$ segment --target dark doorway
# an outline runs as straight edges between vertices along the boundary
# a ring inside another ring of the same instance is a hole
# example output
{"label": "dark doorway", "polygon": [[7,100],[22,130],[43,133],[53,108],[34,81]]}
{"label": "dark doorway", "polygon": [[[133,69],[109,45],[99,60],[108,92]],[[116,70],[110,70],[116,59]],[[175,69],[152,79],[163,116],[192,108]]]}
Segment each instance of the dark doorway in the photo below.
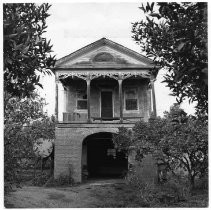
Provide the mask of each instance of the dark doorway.
{"label": "dark doorway", "polygon": [[116,177],[117,178],[123,177],[123,176],[127,170],[128,165],[128,161],[127,158],[124,153],[120,152],[117,151],[114,147],[112,140],[112,134],[110,133],[97,133],[99,134],[94,134],[86,138],[84,141],[83,147],[85,147],[87,151],[82,151],[86,153],[86,162],[85,160],[83,164],[88,164],[84,167],[87,169],[88,178],[98,178],[96,177],[102,178],[106,177],[107,178],[112,177],[110,178]]}
{"label": "dark doorway", "polygon": [[113,111],[112,96],[112,91],[102,91],[101,94],[101,118],[106,119],[112,118],[113,116]]}

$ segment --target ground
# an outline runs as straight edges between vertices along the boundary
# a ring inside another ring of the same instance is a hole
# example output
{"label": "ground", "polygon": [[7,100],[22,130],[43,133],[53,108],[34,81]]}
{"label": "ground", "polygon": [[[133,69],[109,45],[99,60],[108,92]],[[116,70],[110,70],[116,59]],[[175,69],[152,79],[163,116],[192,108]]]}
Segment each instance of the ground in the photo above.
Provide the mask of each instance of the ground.
{"label": "ground", "polygon": [[5,199],[5,207],[12,208],[58,208],[62,207],[71,208],[81,207],[79,208],[106,207],[140,207],[141,205],[139,201],[134,199],[134,189],[125,184],[124,180],[118,179],[111,179],[107,180],[98,180],[90,181],[86,183],[71,187],[57,187],[51,188],[43,187],[25,186],[22,188],[10,193]]}
{"label": "ground", "polygon": [[[107,179],[101,180],[90,180],[85,183],[80,184],[75,186],[68,187],[45,187],[25,186],[17,189],[5,196],[5,207],[8,208],[75,208],[84,208],[121,207],[150,207],[148,203],[144,202],[138,195],[137,189],[128,184],[122,179]],[[171,203],[169,207],[208,207],[208,196],[207,192],[196,191],[188,200],[177,203]],[[168,207],[163,203],[157,203],[154,207]]]}

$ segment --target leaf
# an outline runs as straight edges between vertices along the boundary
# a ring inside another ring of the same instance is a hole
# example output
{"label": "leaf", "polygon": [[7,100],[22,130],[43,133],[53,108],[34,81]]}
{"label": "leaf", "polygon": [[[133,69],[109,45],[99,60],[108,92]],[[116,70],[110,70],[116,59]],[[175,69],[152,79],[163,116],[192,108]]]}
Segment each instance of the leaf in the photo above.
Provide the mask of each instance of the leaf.
{"label": "leaf", "polygon": [[178,45],[177,50],[180,51],[181,51],[185,44],[185,42],[182,42]]}
{"label": "leaf", "polygon": [[161,18],[161,15],[157,13],[153,13],[149,14],[150,16],[155,17],[159,19]]}
{"label": "leaf", "polygon": [[154,2],[152,2],[151,7],[151,11],[153,11],[154,6]]}
{"label": "leaf", "polygon": [[38,83],[35,85],[37,85],[43,89],[43,88],[42,84]]}
{"label": "leaf", "polygon": [[[27,4],[4,4],[3,8],[4,16],[3,14],[4,32],[3,46],[4,58],[4,72],[8,74],[5,76],[4,86],[4,90],[13,95],[19,96],[30,96],[34,89],[33,84],[28,86],[27,81],[31,82],[31,78],[34,78],[35,70],[39,69],[43,69],[43,73],[47,67],[45,62],[50,56],[50,51],[52,51],[52,46],[47,46],[46,50],[43,45],[39,45],[39,42],[42,42],[42,39],[46,40],[46,44],[51,44],[46,38],[42,37],[42,35],[47,27],[46,23],[46,19],[49,15],[47,12],[51,5],[43,6],[45,4],[37,4],[29,3]],[[11,76],[10,77],[6,76],[9,74],[17,76],[18,80],[15,84],[10,80]],[[33,82],[37,83],[35,80]],[[51,63],[53,64],[53,60]]]}
{"label": "leaf", "polygon": [[26,54],[28,51],[30,46],[29,45],[23,49],[22,52],[24,54]]}
{"label": "leaf", "polygon": [[143,3],[141,7],[138,8],[140,9],[145,12],[143,13],[146,13],[146,11],[143,5]]}
{"label": "leaf", "polygon": [[10,64],[12,64],[12,60],[10,58],[6,58],[6,62]]}

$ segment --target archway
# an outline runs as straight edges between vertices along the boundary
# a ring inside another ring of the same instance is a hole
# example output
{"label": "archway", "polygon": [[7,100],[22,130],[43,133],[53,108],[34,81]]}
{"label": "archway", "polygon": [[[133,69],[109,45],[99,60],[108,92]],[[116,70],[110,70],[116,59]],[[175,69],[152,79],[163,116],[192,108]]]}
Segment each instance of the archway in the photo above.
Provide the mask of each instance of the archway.
{"label": "archway", "polygon": [[112,133],[104,132],[100,132],[102,133],[98,133],[90,135],[84,139],[82,147],[82,177],[83,179],[88,178],[118,178],[122,177],[125,172],[127,171],[128,165],[128,160],[124,153],[117,151],[114,147],[114,145],[112,141]]}

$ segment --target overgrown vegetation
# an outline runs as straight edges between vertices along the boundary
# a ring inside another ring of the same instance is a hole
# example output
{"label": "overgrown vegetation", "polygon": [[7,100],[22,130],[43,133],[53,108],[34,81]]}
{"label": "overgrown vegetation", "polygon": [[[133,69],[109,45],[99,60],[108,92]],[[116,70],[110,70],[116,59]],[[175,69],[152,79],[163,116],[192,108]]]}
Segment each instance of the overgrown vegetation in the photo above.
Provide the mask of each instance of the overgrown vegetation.
{"label": "overgrown vegetation", "polygon": [[45,4],[25,3],[4,3],[3,6],[3,19],[4,55],[4,88],[5,94],[7,93],[11,95],[11,97],[16,96],[21,97],[30,96],[36,88],[36,85],[43,87],[39,82],[40,76],[36,73],[46,73],[50,74],[51,72],[48,68],[53,66],[55,62],[55,58],[51,56],[52,46],[48,40],[43,36],[47,27],[46,23],[46,19],[49,15],[48,11],[51,5],[44,3]]}
{"label": "overgrown vegetation", "polygon": [[48,11],[50,7],[50,4],[20,3],[15,4],[5,3],[3,6],[3,22],[4,72],[4,172],[5,186],[9,186],[14,183],[17,183],[21,181],[21,170],[32,166],[33,153],[32,148],[33,142],[38,138],[53,138],[54,136],[55,119],[48,117],[46,113],[43,112],[43,107],[45,103],[44,99],[38,96],[35,92],[36,86],[43,86],[39,83],[40,73],[46,73],[51,74],[51,72],[48,68],[53,66],[55,62],[55,58],[51,56],[52,46],[48,40],[43,35],[47,27],[46,23],[46,19],[49,15]]}
{"label": "overgrown vegetation", "polygon": [[[152,194],[161,191],[170,187],[170,192],[173,185],[174,193],[172,190],[173,197],[183,194],[183,189],[178,186],[186,186],[185,189],[195,190],[195,185],[196,179],[207,180],[208,174],[208,123],[205,117],[198,117],[188,116],[177,104],[171,107],[170,112],[166,112],[164,118],[152,118],[147,122],[141,121],[136,124],[132,130],[132,131],[125,128],[120,128],[117,136],[114,136],[113,141],[118,149],[128,153],[132,146],[136,153],[136,161],[141,163],[147,155],[152,154],[157,163],[165,165],[164,171],[168,175],[164,180],[160,180],[162,185],[158,188],[152,188]],[[150,187],[145,185],[147,183],[140,183],[141,181],[135,171],[133,175],[132,183],[140,187],[140,191],[145,197],[145,187],[147,193]],[[187,179],[187,186],[182,182]],[[167,189],[167,194],[171,194]],[[151,199],[148,195],[146,199]],[[158,199],[156,195],[154,199]],[[172,179],[174,183],[172,186]],[[208,183],[204,184],[208,186]],[[178,202],[180,199],[178,196]],[[171,182],[171,187],[169,186]]]}
{"label": "overgrown vegetation", "polygon": [[208,47],[207,12],[207,2],[159,2],[157,3],[152,3],[142,4],[141,9],[146,18],[134,23],[132,28],[133,38],[140,46],[147,56],[154,60],[157,65],[166,69],[165,77],[164,81],[171,90],[173,96],[176,96],[178,103],[181,103],[186,96],[191,102],[196,101],[197,103],[197,112],[202,113],[208,113]]}
{"label": "overgrown vegetation", "polygon": [[133,174],[129,181],[130,185],[131,185],[138,190],[137,197],[142,201],[142,205],[146,207],[166,207],[182,201],[186,201],[188,200],[190,196],[190,192],[186,182],[184,181],[186,180],[180,180],[170,177],[167,182],[166,182],[161,185],[155,185],[155,184],[143,181],[141,177],[140,177],[135,174]]}
{"label": "overgrown vegetation", "polygon": [[20,183],[23,170],[30,169],[34,168],[34,159],[33,144],[37,138],[46,138],[50,139],[55,138],[55,119],[53,116],[49,118],[45,112],[44,114],[43,107],[45,103],[44,99],[40,97],[35,93],[31,98],[26,98],[20,99],[16,97],[10,98],[5,105],[4,128],[4,179],[7,184]]}
{"label": "overgrown vegetation", "polygon": [[49,187],[64,186],[72,186],[76,183],[73,178],[73,168],[71,164],[69,164],[69,169],[68,174],[60,174],[60,176],[59,177],[55,179],[53,176],[46,182],[44,186]]}

